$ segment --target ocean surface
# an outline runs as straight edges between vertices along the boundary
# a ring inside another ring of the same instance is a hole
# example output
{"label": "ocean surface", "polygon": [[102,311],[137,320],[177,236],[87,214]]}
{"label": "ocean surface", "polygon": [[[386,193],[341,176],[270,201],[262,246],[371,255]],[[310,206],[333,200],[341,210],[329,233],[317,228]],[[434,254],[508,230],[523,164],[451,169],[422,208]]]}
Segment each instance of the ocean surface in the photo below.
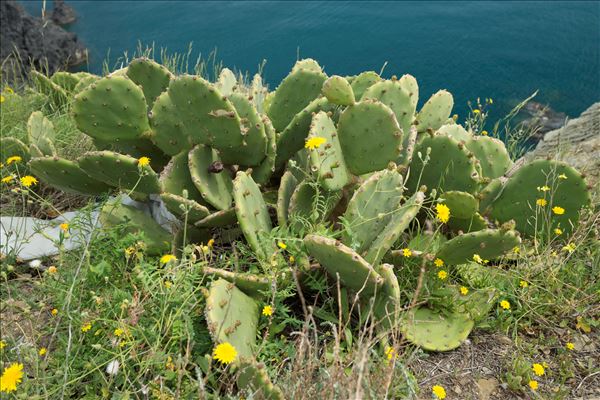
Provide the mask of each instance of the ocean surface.
{"label": "ocean surface", "polygon": [[[516,1],[420,2],[362,1],[243,1],[236,2],[182,1],[67,1],[78,13],[78,19],[69,29],[77,34],[90,50],[89,71],[101,73],[102,62],[108,58],[113,62],[125,52],[132,54],[139,44],[166,48],[171,52],[187,52],[189,44],[193,44],[193,59],[217,49],[217,57],[228,67],[254,73],[262,61],[267,60],[262,74],[272,88],[284,78],[298,57],[317,59],[328,74],[351,75],[366,70],[380,71],[385,64],[384,76],[413,74],[419,82],[421,104],[436,90],[444,88],[452,92],[455,99],[455,110],[463,119],[468,100],[490,97],[494,99],[491,117],[501,117],[521,100],[538,90],[536,101],[549,104],[556,110],[574,117],[600,98],[600,2],[554,1],[524,2]],[[31,14],[41,15],[42,1],[20,1]]]}

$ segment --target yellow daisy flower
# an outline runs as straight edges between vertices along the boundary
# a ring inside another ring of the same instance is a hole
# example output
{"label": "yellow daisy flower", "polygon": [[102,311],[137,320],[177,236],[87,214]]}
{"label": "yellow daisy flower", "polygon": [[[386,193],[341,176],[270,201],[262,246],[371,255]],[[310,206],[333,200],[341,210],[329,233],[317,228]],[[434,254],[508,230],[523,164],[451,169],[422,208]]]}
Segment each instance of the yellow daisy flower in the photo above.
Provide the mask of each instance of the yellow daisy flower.
{"label": "yellow daisy flower", "polygon": [[500,305],[503,309],[508,310],[512,307],[511,306],[510,303],[506,300],[502,300],[500,303]]}
{"label": "yellow daisy flower", "polygon": [[460,288],[460,293],[463,295],[467,295],[469,291],[469,289],[467,287],[463,286],[461,287]]}
{"label": "yellow daisy flower", "polygon": [[538,382],[534,380],[530,380],[528,384],[531,389],[534,390],[534,391],[538,389]]}
{"label": "yellow daisy flower", "polygon": [[536,204],[539,206],[543,206],[542,207],[547,205],[547,201],[545,200],[546,199],[540,198],[536,200]]}
{"label": "yellow daisy flower", "polygon": [[436,385],[432,387],[432,392],[435,397],[440,400],[442,400],[446,398],[446,393],[445,389],[441,386],[440,385]]}
{"label": "yellow daisy flower", "polygon": [[571,342],[567,342],[565,346],[567,349],[567,350],[571,351],[575,349],[575,347],[573,343]]}
{"label": "yellow daisy flower", "polygon": [[152,160],[148,157],[144,156],[138,159],[138,167],[142,167],[147,166],[150,164],[150,160]]}
{"label": "yellow daisy flower", "polygon": [[38,352],[39,356],[43,356],[47,353],[47,349],[44,347],[42,347]]}
{"label": "yellow daisy flower", "polygon": [[539,376],[543,376],[545,373],[545,369],[542,365],[538,363],[534,363],[532,366],[532,369],[535,375]]}
{"label": "yellow daisy flower", "polygon": [[172,261],[178,260],[177,259],[174,255],[170,254],[165,254],[167,255],[163,255],[160,259],[160,263],[162,264],[166,264]]}
{"label": "yellow daisy flower", "polygon": [[91,331],[92,324],[88,322],[89,323],[84,324],[81,328],[81,332],[85,333],[89,331],[90,329]]}
{"label": "yellow daisy flower", "polygon": [[446,271],[444,270],[440,270],[437,274],[437,275],[440,280],[444,280],[446,279],[448,275]]}
{"label": "yellow daisy flower", "polygon": [[287,247],[287,246],[284,242],[280,241],[277,244],[279,248],[283,249],[284,251]]}
{"label": "yellow daisy flower", "polygon": [[214,359],[224,364],[229,364],[235,360],[237,356],[237,351],[234,346],[227,342],[225,342],[220,344],[214,349],[213,354],[213,359]]}
{"label": "yellow daisy flower", "polygon": [[563,215],[565,211],[565,209],[559,206],[556,206],[552,208],[552,212],[557,215]]}
{"label": "yellow daisy flower", "polygon": [[17,385],[22,381],[23,373],[23,364],[17,363],[12,363],[9,367],[5,368],[0,378],[0,392],[4,392],[9,393],[17,390]]}
{"label": "yellow daisy flower", "polygon": [[319,148],[322,144],[326,143],[326,139],[321,137],[312,137],[308,139],[307,139],[305,144],[305,148],[312,150]]}
{"label": "yellow daisy flower", "polygon": [[450,214],[450,210],[448,206],[444,204],[437,204],[436,207],[437,218],[440,222],[445,223],[449,222]]}
{"label": "yellow daisy flower", "polygon": [[26,187],[30,187],[38,183],[38,181],[35,177],[28,175],[21,178],[20,179],[21,184]]}
{"label": "yellow daisy flower", "polygon": [[8,184],[9,183],[14,180],[14,175],[9,175],[1,179],[1,182],[4,183]]}
{"label": "yellow daisy flower", "polygon": [[522,279],[519,283],[519,286],[522,288],[527,288],[529,284],[528,283],[527,281],[523,280]]}
{"label": "yellow daisy flower", "polygon": [[264,316],[271,316],[273,313],[273,307],[271,305],[267,305],[263,307],[262,314]]}
{"label": "yellow daisy flower", "polygon": [[440,266],[441,268],[444,264],[444,261],[442,259],[438,258],[437,257],[434,261],[434,265],[439,268]]}
{"label": "yellow daisy flower", "polygon": [[6,164],[9,165],[13,163],[18,163],[22,161],[22,157],[18,156],[12,156],[8,158],[7,157]]}

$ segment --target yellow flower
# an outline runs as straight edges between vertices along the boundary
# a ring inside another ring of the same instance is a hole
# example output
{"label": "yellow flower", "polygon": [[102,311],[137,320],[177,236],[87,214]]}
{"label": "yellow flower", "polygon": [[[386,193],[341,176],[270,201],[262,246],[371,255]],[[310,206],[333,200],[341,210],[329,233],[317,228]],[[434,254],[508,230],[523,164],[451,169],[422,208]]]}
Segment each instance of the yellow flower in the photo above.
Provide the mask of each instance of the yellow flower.
{"label": "yellow flower", "polygon": [[571,342],[567,342],[565,346],[567,349],[567,350],[571,351],[575,349],[575,347],[573,343]]}
{"label": "yellow flower", "polygon": [[48,269],[48,273],[50,274],[54,274],[58,271],[56,266],[50,266]]}
{"label": "yellow flower", "polygon": [[474,254],[472,258],[473,260],[474,261],[481,264],[485,261],[477,254]]}
{"label": "yellow flower", "polygon": [[517,246],[515,246],[512,251],[513,251],[514,254],[519,254],[520,252],[520,248]]}
{"label": "yellow flower", "polygon": [[18,163],[22,161],[22,157],[18,156],[12,156],[8,158],[7,157],[6,164],[8,165],[12,164],[14,161],[14,163]]}
{"label": "yellow flower", "polygon": [[558,228],[556,228],[555,227],[554,232],[557,235],[561,235],[563,233],[562,229]]}
{"label": "yellow flower", "polygon": [[545,370],[543,366],[542,365],[538,363],[534,363],[532,366],[532,369],[535,375],[539,376],[543,376],[545,374]]}
{"label": "yellow flower", "polygon": [[209,247],[213,247],[213,246],[215,242],[216,241],[212,238],[207,242],[207,246]]}
{"label": "yellow flower", "polygon": [[55,308],[51,310],[51,312],[52,316],[56,316],[58,314],[58,310]]}
{"label": "yellow flower", "polygon": [[557,215],[563,215],[565,211],[565,209],[559,206],[556,206],[552,208],[553,213]]}
{"label": "yellow flower", "polygon": [[9,367],[4,370],[0,378],[0,392],[4,392],[8,393],[17,390],[17,385],[22,381],[23,373],[23,364],[17,363],[12,363]]}
{"label": "yellow flower", "polygon": [[124,332],[124,330],[120,328],[116,328],[113,333],[114,333],[114,335],[118,337],[121,336]]}
{"label": "yellow flower", "polygon": [[165,254],[167,255],[163,255],[160,259],[160,263],[162,264],[166,264],[177,259],[174,255],[170,254]]}
{"label": "yellow flower", "polygon": [[527,281],[523,280],[521,280],[519,284],[520,287],[523,288],[527,288],[529,284],[528,283]]}
{"label": "yellow flower", "polygon": [[168,280],[167,279],[164,283],[164,286],[168,289],[170,289],[172,286],[172,282]]}
{"label": "yellow flower", "polygon": [[396,355],[396,351],[391,347],[387,347],[386,351],[385,349],[385,354],[388,361],[391,361]]}
{"label": "yellow flower", "polygon": [[447,278],[447,272],[444,270],[440,270],[437,275],[439,279],[444,280]]}
{"label": "yellow flower", "polygon": [[172,361],[172,357],[170,356],[168,356],[167,361],[165,365],[166,368],[170,370],[174,370],[175,368],[175,366],[173,362]]}
{"label": "yellow flower", "polygon": [[460,293],[463,295],[467,295],[469,291],[469,289],[467,287],[463,286],[461,287],[460,288]]}
{"label": "yellow flower", "polygon": [[289,261],[292,265],[295,261],[295,257],[294,256],[291,256],[289,257]]}
{"label": "yellow flower", "polygon": [[573,243],[569,243],[568,245],[564,246],[563,246],[562,250],[567,252],[572,253],[575,251],[576,247]]}
{"label": "yellow flower", "polygon": [[204,246],[202,246],[201,249],[204,254],[206,254],[210,252],[210,247],[206,245]]}
{"label": "yellow flower", "polygon": [[14,91],[11,87],[7,86],[3,89],[8,93],[10,94],[14,94]]}
{"label": "yellow flower", "polygon": [[439,268],[440,266],[441,268],[444,264],[444,261],[442,259],[438,258],[437,257],[434,261],[434,265]]}
{"label": "yellow flower", "polygon": [[87,332],[91,329],[92,325],[92,324],[88,322],[89,323],[84,324],[81,328],[81,330],[83,333]]}
{"label": "yellow flower", "polygon": [[547,205],[547,201],[544,199],[541,198],[536,200],[536,204],[539,206],[543,206],[542,207]]}
{"label": "yellow flower", "polygon": [[0,350],[4,349],[6,347],[6,343],[5,342],[0,340]]}
{"label": "yellow flower", "polygon": [[24,186],[29,187],[38,183],[38,181],[35,177],[28,175],[21,178],[20,179],[21,184]]}
{"label": "yellow flower", "polygon": [[277,244],[279,248],[283,249],[284,251],[287,247],[287,245],[281,241],[280,240]]}
{"label": "yellow flower", "polygon": [[534,391],[538,389],[538,382],[534,380],[530,380],[528,384],[531,389],[534,390]]}
{"label": "yellow flower", "polygon": [[540,191],[545,192],[551,190],[549,189],[551,188],[546,185],[545,185],[541,187],[537,187],[537,190]]}
{"label": "yellow flower", "polygon": [[489,104],[493,104],[493,99],[491,98],[489,98],[488,101]]}
{"label": "yellow flower", "polygon": [[510,303],[506,300],[502,300],[500,303],[500,305],[503,309],[508,310],[509,310],[511,306],[510,307]]}
{"label": "yellow flower", "polygon": [[38,352],[39,356],[43,356],[47,353],[47,349],[44,347],[42,347]]}
{"label": "yellow flower", "polygon": [[136,250],[134,246],[130,246],[124,250],[126,256],[129,257],[134,254]]}
{"label": "yellow flower", "polygon": [[1,182],[4,183],[10,183],[13,179],[14,181],[14,175],[9,175],[1,179]]}
{"label": "yellow flower", "polygon": [[566,180],[567,178],[567,177],[564,173],[562,174],[561,174],[557,177],[560,179]]}
{"label": "yellow flower", "polygon": [[305,148],[312,150],[319,148],[322,144],[326,143],[326,139],[321,137],[312,137],[308,139],[307,139],[305,144]]}
{"label": "yellow flower", "polygon": [[441,386],[440,385],[436,385],[432,387],[432,392],[434,396],[438,399],[442,400],[446,398],[446,393],[445,389]]}
{"label": "yellow flower", "polygon": [[0,95],[0,103],[3,103],[5,101],[5,97],[2,95]]}
{"label": "yellow flower", "polygon": [[264,316],[271,316],[273,314],[273,310],[272,306],[268,305],[267,305],[263,307],[262,314]]}
{"label": "yellow flower", "polygon": [[69,229],[69,224],[67,223],[63,223],[61,224],[60,225],[60,229],[64,231],[65,232],[67,232]]}
{"label": "yellow flower", "polygon": [[213,359],[214,359],[224,364],[228,364],[232,362],[236,359],[237,355],[237,351],[234,346],[227,342],[225,342],[220,344],[214,349],[213,354]]}
{"label": "yellow flower", "polygon": [[401,251],[403,252],[403,256],[409,258],[407,257],[411,257],[412,253],[411,249],[405,248]]}
{"label": "yellow flower", "polygon": [[480,114],[481,111],[478,109],[474,109],[473,112],[473,114],[477,115]]}
{"label": "yellow flower", "polygon": [[138,167],[142,167],[147,166],[150,164],[150,158],[145,156],[138,158]]}
{"label": "yellow flower", "polygon": [[445,223],[447,223],[450,217],[450,210],[447,205],[443,204],[437,204],[436,206],[437,218],[440,222]]}
{"label": "yellow flower", "polygon": [[487,136],[488,134],[489,133],[485,130],[484,129],[481,133],[481,135]]}

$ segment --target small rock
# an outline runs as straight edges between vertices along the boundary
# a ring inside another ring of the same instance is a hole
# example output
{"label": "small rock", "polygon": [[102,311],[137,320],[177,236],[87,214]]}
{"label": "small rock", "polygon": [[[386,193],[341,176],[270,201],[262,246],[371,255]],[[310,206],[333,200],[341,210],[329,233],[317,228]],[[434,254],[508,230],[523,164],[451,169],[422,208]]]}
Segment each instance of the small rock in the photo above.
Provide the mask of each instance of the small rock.
{"label": "small rock", "polygon": [[494,378],[482,378],[477,380],[477,384],[479,391],[479,400],[489,400],[491,396],[496,390],[499,384],[498,380]]}
{"label": "small rock", "polygon": [[76,19],[76,15],[74,10],[70,5],[65,4],[64,0],[54,0],[54,5],[53,10],[51,16],[52,21],[58,25],[63,26],[73,23]]}

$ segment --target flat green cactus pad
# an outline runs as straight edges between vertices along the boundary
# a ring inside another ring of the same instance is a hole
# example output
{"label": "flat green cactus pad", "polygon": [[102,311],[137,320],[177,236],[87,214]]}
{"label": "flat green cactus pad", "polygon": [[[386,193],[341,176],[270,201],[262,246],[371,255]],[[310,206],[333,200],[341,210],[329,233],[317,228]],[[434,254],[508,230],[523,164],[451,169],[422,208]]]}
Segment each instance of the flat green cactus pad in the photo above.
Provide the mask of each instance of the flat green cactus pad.
{"label": "flat green cactus pad", "polygon": [[147,194],[160,193],[160,186],[158,176],[149,165],[138,167],[138,159],[128,156],[109,151],[97,151],[86,153],[78,159],[79,167],[84,170],[86,174],[97,180],[112,186],[141,193]]}
{"label": "flat green cactus pad", "polygon": [[131,80],[125,77],[115,76],[103,78],[92,84],[74,97],[73,106],[73,115],[78,129],[94,138],[111,141],[118,138],[128,140],[140,138],[150,130],[148,122],[146,101],[142,89]]}
{"label": "flat green cactus pad", "polygon": [[237,86],[237,79],[234,73],[228,68],[223,68],[219,74],[218,80],[216,81],[214,86],[225,96],[227,97],[231,96],[234,92]]}
{"label": "flat green cactus pad", "polygon": [[90,74],[87,76],[82,76],[79,80],[77,84],[74,88],[72,93],[75,94],[79,93],[84,90],[93,83],[101,79],[100,77],[95,75]]}
{"label": "flat green cactus pad", "polygon": [[335,75],[328,78],[324,83],[322,89],[322,94],[333,104],[345,106],[354,104],[355,100],[354,94],[350,85],[346,79],[340,76]]}
{"label": "flat green cactus pad", "polygon": [[262,115],[262,121],[265,128],[265,132],[267,139],[266,155],[259,165],[252,168],[252,177],[256,183],[262,185],[267,183],[275,171],[276,150],[276,143],[277,139],[276,134],[271,122],[266,115]]}
{"label": "flat green cactus pad", "polygon": [[515,247],[522,241],[515,230],[489,229],[484,229],[457,236],[443,244],[436,255],[436,258],[440,258],[447,265],[458,265],[473,260],[474,255],[478,255],[483,260],[492,260],[501,256]]}
{"label": "flat green cactus pad", "polygon": [[184,151],[188,151],[192,146],[189,138],[184,130],[184,126],[177,108],[175,104],[167,91],[164,91],[155,101],[152,110],[149,114],[149,120],[153,129],[149,135],[151,141],[166,154],[174,156]]}
{"label": "flat green cactus pad", "polygon": [[284,400],[285,396],[282,390],[271,382],[264,364],[258,363],[254,360],[243,360],[240,364],[240,370],[237,381],[238,387],[251,390],[255,393],[259,393],[261,398],[267,400]]}
{"label": "flat green cactus pad", "polygon": [[479,213],[475,213],[472,217],[468,218],[459,218],[451,216],[448,222],[448,226],[455,231],[461,231],[465,233],[477,231],[485,229],[488,227],[488,223]]}
{"label": "flat green cactus pad", "polygon": [[106,202],[100,212],[99,219],[104,228],[110,228],[119,225],[125,227],[125,231],[129,233],[136,234],[142,233],[144,237],[144,243],[146,247],[146,253],[150,255],[159,255],[164,254],[170,251],[172,235],[164,229],[150,216],[134,207],[121,204],[117,201]]}
{"label": "flat green cactus pad", "polygon": [[440,127],[436,132],[441,133],[451,137],[460,143],[461,141],[466,143],[472,139],[473,135],[466,130],[459,124],[451,123],[453,124],[446,124]]}
{"label": "flat green cactus pad", "polygon": [[94,139],[93,141],[95,146],[100,150],[110,150],[121,154],[125,154],[135,158],[146,157],[150,158],[150,164],[153,170],[160,171],[167,165],[171,158],[165,154],[149,140],[141,137],[140,139],[130,140],[117,139],[109,141]]}
{"label": "flat green cactus pad", "polygon": [[205,313],[209,330],[214,342],[219,343],[229,342],[237,350],[239,358],[249,358],[253,356],[256,343],[256,338],[259,315],[258,304],[250,297],[245,294],[233,284],[223,279],[218,279],[212,282],[206,302]]}
{"label": "flat green cactus pad", "polygon": [[[189,152],[188,160],[189,170],[191,174],[193,183],[201,194],[204,200],[219,210],[225,210],[230,208],[233,200],[232,193],[233,186],[231,176],[228,170],[223,168],[219,153],[209,147],[199,145]],[[215,169],[216,165],[220,167]]]}
{"label": "flat green cactus pad", "polygon": [[[413,76],[409,74],[404,74],[399,80],[400,85],[404,91],[408,93],[411,99],[412,109],[415,110],[417,106],[419,97],[419,87],[417,81]],[[414,114],[414,110],[413,113]]]}
{"label": "flat green cactus pad", "polygon": [[376,72],[372,71],[365,71],[360,74],[353,79],[351,83],[352,88],[356,99],[362,99],[363,94],[367,89],[376,83],[382,80],[382,79]]}
{"label": "flat green cactus pad", "polygon": [[210,228],[219,227],[223,227],[237,223],[237,217],[234,208],[229,208],[231,209],[214,212],[203,219],[194,224],[198,227]]}
{"label": "flat green cactus pad", "polygon": [[235,209],[239,224],[249,245],[257,254],[259,258],[265,259],[271,256],[275,250],[274,244],[264,240],[262,236],[269,233],[272,229],[272,225],[266,204],[258,186],[246,172],[238,172],[233,183],[233,195],[235,202]]}
{"label": "flat green cactus pad", "polygon": [[403,134],[402,149],[401,153],[396,162],[399,166],[403,166],[405,167],[409,166],[412,160],[418,136],[417,128],[412,124],[409,131]]}
{"label": "flat green cactus pad", "polygon": [[183,152],[173,157],[172,157],[168,164],[161,173],[160,178],[161,192],[167,193],[182,197],[183,197],[183,191],[187,189],[187,198],[204,206],[208,205],[203,198],[194,185],[188,164],[188,152]]}
{"label": "flat green cactus pad", "polygon": [[238,152],[228,157],[237,160],[239,164],[250,166],[258,165],[266,156],[267,138],[265,131],[265,126],[262,119],[249,99],[243,94],[235,93],[228,97],[236,109],[241,121],[242,132],[244,137],[242,146],[227,151],[230,152]]}
{"label": "flat green cactus pad", "polygon": [[427,101],[418,114],[416,118],[416,124],[419,132],[425,132],[430,129],[435,131],[441,127],[448,119],[451,113],[453,105],[453,98],[451,94],[445,90],[441,90],[437,92]]}
{"label": "flat green cactus pad", "polygon": [[312,114],[321,111],[327,112],[334,109],[335,105],[329,102],[325,96],[311,101],[305,108],[295,115],[289,124],[285,128],[278,137],[277,146],[276,169],[283,167],[294,154],[303,148],[305,144],[305,140],[308,135],[312,121]]}
{"label": "flat green cactus pad", "polygon": [[450,215],[457,218],[470,218],[478,211],[479,201],[472,195],[470,193],[458,191],[446,191],[440,195],[439,202],[446,205],[450,210]]}
{"label": "flat green cactus pad", "polygon": [[325,112],[321,111],[314,115],[310,129],[309,138],[320,138],[326,141],[317,148],[311,150],[309,149],[311,169],[318,177],[321,181],[325,189],[331,191],[341,189],[350,182],[351,176],[347,170],[339,140],[333,120]]}
{"label": "flat green cactus pad", "polygon": [[326,75],[319,71],[302,67],[299,67],[288,75],[281,83],[276,90],[269,107],[267,114],[271,120],[276,131],[279,132],[283,131],[292,120],[296,114],[303,110],[308,104],[320,95],[322,86],[326,79]]}
{"label": "flat green cactus pad", "polygon": [[316,224],[323,222],[327,219],[334,208],[339,201],[342,195],[341,191],[331,191],[319,190],[316,185],[303,180],[295,189],[290,200],[289,205],[288,214],[291,227],[295,231],[300,231],[306,222]]}
{"label": "flat green cactus pad", "polygon": [[304,238],[304,243],[309,254],[316,259],[327,271],[335,280],[339,274],[339,279],[343,285],[357,292],[360,292],[366,296],[370,296],[383,285],[383,278],[375,271],[371,265],[350,248],[333,239],[315,235],[309,235]]}
{"label": "flat green cactus pad", "polygon": [[420,209],[425,197],[423,192],[418,191],[409,199],[398,208],[394,210],[388,223],[375,239],[370,243],[366,253],[362,255],[366,261],[374,265],[378,264],[404,231],[409,227],[409,225],[417,215]]}
{"label": "flat green cactus pad", "polygon": [[298,60],[293,67],[291,72],[293,73],[301,70],[305,70],[314,72],[318,73],[322,72],[322,68],[321,67],[316,60],[309,58],[305,58],[307,59]]}
{"label": "flat green cactus pad", "polygon": [[35,158],[30,161],[29,165],[33,174],[49,185],[65,192],[88,195],[95,195],[105,193],[111,190],[111,187],[94,179],[87,174],[75,163],[71,161],[57,157],[42,157],[40,158]]}
{"label": "flat green cactus pad", "polygon": [[160,94],[166,90],[173,75],[167,68],[147,58],[139,58],[134,60],[128,65],[126,75],[142,89],[149,109],[151,109],[155,100]]}
{"label": "flat green cactus pad", "polygon": [[188,224],[193,224],[207,217],[210,213],[209,209],[193,200],[183,198],[184,197],[169,193],[161,193],[160,197],[169,211],[183,220],[186,220]]}
{"label": "flat green cactus pad", "polygon": [[58,71],[53,74],[50,79],[51,81],[62,88],[69,93],[73,92],[73,91],[80,79],[79,75],[73,73],[62,71]]}
{"label": "flat green cactus pad", "polygon": [[460,346],[467,338],[474,326],[474,322],[468,315],[456,313],[445,316],[428,308],[421,307],[421,308],[410,310],[402,322],[400,328],[405,338],[412,343],[426,350],[440,352],[452,350]]}
{"label": "flat green cactus pad", "polygon": [[503,142],[498,139],[487,136],[475,136],[465,142],[466,147],[471,151],[480,162],[483,176],[487,178],[494,179],[502,176],[513,164],[513,163]]}
{"label": "flat green cactus pad", "polygon": [[[423,138],[416,147],[410,169],[409,177],[406,183],[407,188],[413,193],[421,185],[426,185],[428,190],[437,189],[441,191],[449,191],[454,190],[475,193],[480,186],[480,177],[476,168],[475,160],[465,147],[454,139],[442,134],[437,134],[433,136],[428,135]],[[430,158],[425,166],[424,161],[429,147],[431,149]],[[416,157],[419,152],[422,157]]]}
{"label": "flat green cactus pad", "polygon": [[[501,193],[492,205],[491,217],[503,222],[513,219],[516,223],[516,227],[520,232],[532,236],[542,234],[546,234],[555,228],[560,227],[565,234],[569,234],[578,223],[580,209],[590,203],[590,195],[582,175],[575,169],[561,162],[545,160],[536,160],[519,168],[507,181]],[[560,207],[565,210],[563,214],[557,214],[551,210],[555,207]],[[546,206],[536,205],[538,199],[546,200]],[[544,192],[541,188],[548,185],[549,190]]]}
{"label": "flat green cactus pad", "polygon": [[479,212],[484,215],[487,215],[490,207],[502,192],[506,178],[502,177],[491,180],[486,186],[481,189],[477,195],[477,197],[479,200]]}
{"label": "flat green cactus pad", "polygon": [[235,272],[230,271],[220,268],[214,268],[205,266],[202,271],[206,274],[227,280],[229,282],[233,283],[242,291],[246,294],[254,298],[258,297],[262,297],[263,293],[261,292],[269,292],[271,287],[270,279],[266,276],[249,273]]}
{"label": "flat green cactus pad", "polygon": [[387,106],[394,112],[397,121],[404,134],[408,134],[413,120],[416,109],[416,105],[413,100],[409,92],[404,89],[399,81],[386,80],[376,83],[367,89],[364,93],[362,99],[372,99],[380,101]]}
{"label": "flat green cactus pad", "polygon": [[29,144],[34,144],[39,146],[40,139],[47,138],[51,141],[55,140],[55,134],[54,127],[51,121],[44,116],[41,111],[34,111],[30,116],[27,123],[27,135]]}
{"label": "flat green cactus pad", "polygon": [[282,177],[280,181],[280,185],[278,189],[277,206],[277,218],[279,226],[283,227],[287,226],[288,220],[288,214],[289,206],[292,195],[294,191],[298,185],[298,181],[290,171],[286,171]]}
{"label": "flat green cactus pad", "polygon": [[376,298],[374,304],[374,312],[376,317],[381,320],[385,328],[389,329],[396,326],[400,311],[402,306],[401,301],[401,290],[396,275],[395,276],[393,265],[387,264],[383,264],[375,268],[375,269],[383,279],[383,284],[380,291],[376,294]]}
{"label": "flat green cactus pad", "polygon": [[347,107],[341,115],[338,124],[338,134],[347,168],[355,175],[359,175],[383,169],[387,166],[389,162],[397,160],[402,149],[402,131],[392,110],[381,102],[374,100],[364,100],[352,106]]}

